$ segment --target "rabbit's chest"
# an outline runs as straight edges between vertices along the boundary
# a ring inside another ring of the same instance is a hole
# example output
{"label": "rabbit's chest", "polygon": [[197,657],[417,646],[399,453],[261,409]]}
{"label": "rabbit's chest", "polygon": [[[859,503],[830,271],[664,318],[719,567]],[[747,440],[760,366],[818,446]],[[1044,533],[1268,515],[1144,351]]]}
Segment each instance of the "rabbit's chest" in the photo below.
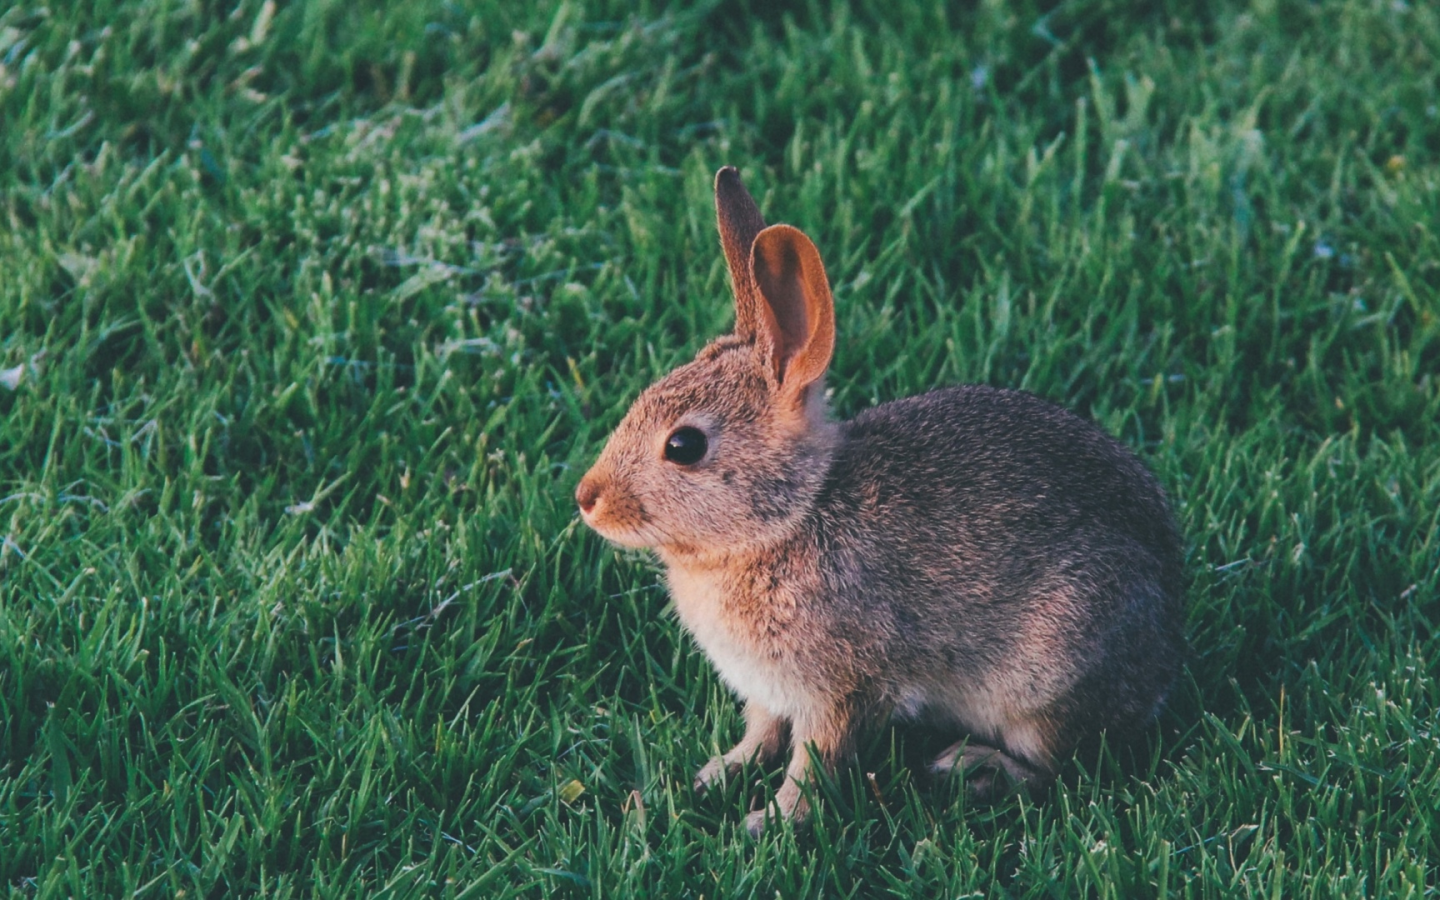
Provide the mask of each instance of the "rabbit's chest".
{"label": "rabbit's chest", "polygon": [[789,605],[787,596],[754,597],[716,574],[673,567],[667,572],[667,580],[680,620],[701,647],[725,683],[743,699],[755,701],[778,715],[791,715],[807,707],[815,692],[798,663],[793,624],[775,615],[777,608],[782,611]]}

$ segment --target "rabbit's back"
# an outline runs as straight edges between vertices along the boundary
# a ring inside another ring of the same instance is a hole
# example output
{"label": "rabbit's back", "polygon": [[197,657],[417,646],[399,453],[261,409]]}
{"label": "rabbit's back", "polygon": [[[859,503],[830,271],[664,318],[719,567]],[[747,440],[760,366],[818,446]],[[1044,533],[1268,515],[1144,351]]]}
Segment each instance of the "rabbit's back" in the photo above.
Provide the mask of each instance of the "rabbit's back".
{"label": "rabbit's back", "polygon": [[1178,668],[1182,646],[1182,556],[1179,535],[1157,481],[1129,450],[1094,425],[1031,394],[978,385],[940,390],[871,408],[845,424],[825,489],[817,501],[815,524],[838,625],[874,662],[873,675],[901,712],[951,715],[984,732],[987,719],[1014,713],[1039,714],[1077,732],[1142,724],[1154,714]]}

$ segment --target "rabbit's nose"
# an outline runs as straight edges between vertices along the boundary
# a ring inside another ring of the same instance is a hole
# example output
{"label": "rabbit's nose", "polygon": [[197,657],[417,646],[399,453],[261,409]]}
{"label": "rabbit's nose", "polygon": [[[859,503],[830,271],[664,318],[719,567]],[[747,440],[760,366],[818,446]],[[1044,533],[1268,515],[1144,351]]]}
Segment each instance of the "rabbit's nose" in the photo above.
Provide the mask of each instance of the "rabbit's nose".
{"label": "rabbit's nose", "polygon": [[600,494],[600,490],[590,479],[582,479],[576,490],[575,495],[576,500],[582,513],[587,514],[592,513]]}

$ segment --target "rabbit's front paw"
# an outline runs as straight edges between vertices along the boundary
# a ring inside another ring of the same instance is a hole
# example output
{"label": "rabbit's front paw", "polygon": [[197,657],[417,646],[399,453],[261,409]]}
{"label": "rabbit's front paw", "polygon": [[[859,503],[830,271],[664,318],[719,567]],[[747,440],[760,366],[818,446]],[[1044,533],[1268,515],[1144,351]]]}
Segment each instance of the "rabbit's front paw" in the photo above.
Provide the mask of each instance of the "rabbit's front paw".
{"label": "rabbit's front paw", "polygon": [[801,790],[797,781],[790,780],[777,792],[775,801],[763,808],[749,813],[746,818],[746,828],[752,838],[758,838],[768,827],[772,828],[779,827],[782,822],[787,820],[797,827],[804,824],[809,820],[811,807]]}
{"label": "rabbit's front paw", "polygon": [[746,829],[751,838],[759,838],[766,826],[767,818],[772,819],[777,818],[777,812],[773,806],[750,812],[746,818]]}
{"label": "rabbit's front paw", "polygon": [[704,793],[717,784],[721,783],[734,769],[739,767],[738,764],[732,768],[723,757],[717,756],[710,759],[696,774],[693,783],[693,789],[698,793]]}

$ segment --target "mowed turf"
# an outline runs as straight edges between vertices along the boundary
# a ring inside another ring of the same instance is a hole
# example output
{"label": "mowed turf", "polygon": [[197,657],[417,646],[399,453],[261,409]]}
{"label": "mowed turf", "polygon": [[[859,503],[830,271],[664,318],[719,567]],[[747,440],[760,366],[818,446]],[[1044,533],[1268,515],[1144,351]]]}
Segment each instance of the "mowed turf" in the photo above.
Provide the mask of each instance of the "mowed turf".
{"label": "mowed turf", "polygon": [[[863,897],[1434,896],[1440,888],[1440,238],[1440,13],[1432,3],[1347,0],[1142,4],[1100,0],[828,5],[451,2],[130,0],[21,3],[0,13],[0,882],[11,897]],[[636,393],[731,324],[728,286],[712,221],[711,176],[734,163],[770,219],[803,227],[821,247],[836,294],[839,338],[830,382],[837,415],[943,384],[971,381],[1028,389],[1094,418],[1137,450],[1167,486],[1188,539],[1190,661],[1168,711],[1139,745],[1084,749],[1048,794],[981,807],[921,774],[938,737],[909,728],[881,730],[820,794],[813,828],[746,837],[743,814],[779,787],[778,772],[749,769],[715,796],[693,796],[691,773],[740,734],[738,707],[676,622],[646,556],[614,550],[578,524],[570,492]]]}

